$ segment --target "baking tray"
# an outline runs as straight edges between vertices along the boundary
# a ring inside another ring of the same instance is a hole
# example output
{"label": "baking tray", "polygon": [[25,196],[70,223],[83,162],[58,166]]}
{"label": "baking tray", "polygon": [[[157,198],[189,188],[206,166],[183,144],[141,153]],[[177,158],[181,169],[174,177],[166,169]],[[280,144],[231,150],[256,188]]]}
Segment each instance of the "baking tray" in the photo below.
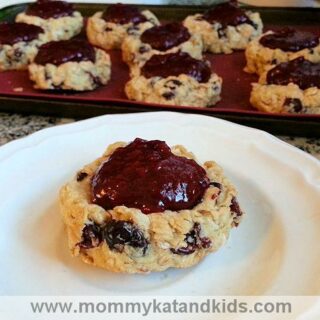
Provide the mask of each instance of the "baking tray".
{"label": "baking tray", "polygon": [[[110,113],[120,113],[169,110],[192,113],[198,113],[222,118],[268,131],[277,134],[297,135],[320,137],[320,115],[267,114],[253,109],[249,103],[249,96],[251,87],[250,83],[257,81],[258,76],[248,74],[242,71],[246,61],[243,52],[236,52],[230,55],[217,55],[207,54],[206,56],[211,62],[214,71],[223,78],[222,99],[214,108],[203,108],[176,106],[153,105],[144,103],[128,101],[123,90],[125,82],[129,79],[128,68],[121,60],[120,51],[109,51],[112,61],[112,79],[108,85],[91,92],[66,94],[62,93],[42,92],[33,89],[27,73],[23,71],[11,71],[0,73],[0,111],[38,114],[79,118],[85,118]],[[320,35],[320,9],[296,8],[284,9],[255,7],[254,10],[259,11],[264,22],[265,29],[276,29],[285,26],[290,26],[305,30],[316,32]],[[207,7],[195,6],[154,6],[146,5],[139,7],[150,9],[163,21],[179,21],[188,15],[203,11]],[[24,10],[27,4],[20,4],[0,9],[0,21],[13,21],[16,14]],[[98,11],[104,10],[107,4],[75,4],[76,8],[85,16],[89,16]]]}

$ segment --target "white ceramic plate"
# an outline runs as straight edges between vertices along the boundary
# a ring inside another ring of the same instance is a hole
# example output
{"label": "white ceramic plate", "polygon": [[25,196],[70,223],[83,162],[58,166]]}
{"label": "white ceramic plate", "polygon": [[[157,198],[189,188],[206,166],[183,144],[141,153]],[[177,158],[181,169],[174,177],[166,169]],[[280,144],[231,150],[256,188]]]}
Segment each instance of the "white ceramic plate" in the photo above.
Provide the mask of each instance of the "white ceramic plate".
{"label": "white ceramic plate", "polygon": [[[44,130],[18,141],[6,145],[0,149],[0,213],[1,221],[0,244],[1,267],[0,278],[0,294],[5,295],[159,295],[165,294],[187,295],[311,295],[320,293],[320,257],[319,253],[320,233],[320,163],[306,154],[261,131],[241,126],[217,119],[204,116],[162,112],[125,115],[110,115]],[[182,144],[195,153],[199,161],[215,160],[223,166],[227,175],[239,189],[239,200],[247,214],[241,226],[233,231],[227,245],[218,252],[209,256],[196,267],[183,270],[174,270],[146,275],[125,275],[113,274],[84,264],[78,259],[70,257],[57,204],[57,195],[60,186],[73,176],[79,168],[101,155],[108,144],[117,141],[130,141],[136,137],[151,139],[163,139],[171,145]]]}

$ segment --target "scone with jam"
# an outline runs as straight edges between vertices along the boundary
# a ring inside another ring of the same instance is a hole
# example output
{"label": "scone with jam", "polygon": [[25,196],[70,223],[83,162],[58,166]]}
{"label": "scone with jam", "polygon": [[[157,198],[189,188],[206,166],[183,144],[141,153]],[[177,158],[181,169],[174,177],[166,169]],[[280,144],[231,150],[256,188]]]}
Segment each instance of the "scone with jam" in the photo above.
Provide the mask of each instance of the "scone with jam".
{"label": "scone with jam", "polygon": [[217,250],[225,243],[232,228],[238,226],[243,214],[237,201],[235,188],[223,174],[222,169],[212,160],[201,165],[196,162],[194,155],[180,145],[170,148],[165,142],[157,140],[149,141],[136,138],[132,143],[120,142],[110,145],[102,157],[82,168],[73,179],[60,190],[60,201],[61,211],[68,235],[69,247],[73,256],[79,256],[86,263],[115,272],[138,273],[145,273],[164,270],[171,267],[184,268],[197,264],[208,254]]}
{"label": "scone with jam", "polygon": [[231,53],[235,50],[244,50],[250,41],[262,34],[263,24],[259,14],[259,13],[241,9],[238,5],[237,1],[229,1],[229,2],[217,5],[211,8],[202,14],[191,15],[186,18],[183,23],[188,28],[191,33],[201,35],[204,45],[204,50],[214,53],[223,53],[227,54]]}
{"label": "scone with jam", "polygon": [[109,55],[101,49],[95,48],[85,40],[62,40],[47,43],[41,46],[38,53],[35,58],[33,63],[29,67],[29,74],[30,78],[35,84],[35,88],[46,90],[64,90],[85,91],[95,89],[101,85],[105,85],[109,81],[111,72],[111,63]]}
{"label": "scone with jam", "polygon": [[68,40],[81,32],[83,25],[83,18],[80,12],[76,11],[73,4],[64,1],[50,0],[39,0],[28,5],[26,11],[17,15],[16,22],[22,22],[38,26],[44,29],[47,35],[49,41],[64,40]]}
{"label": "scone with jam", "polygon": [[191,34],[186,27],[179,23],[173,22],[175,23],[169,23],[148,29],[141,34],[136,36],[134,35],[126,37],[122,45],[122,52],[123,60],[131,67],[135,66],[140,67],[154,55],[156,55],[180,52],[185,52],[194,58],[198,59],[202,58],[203,45],[201,37],[196,34]]}
{"label": "scone with jam", "polygon": [[260,76],[259,83],[253,84],[253,88],[251,94],[250,101],[253,106],[262,111],[273,113],[297,113],[320,114],[320,63],[314,63],[301,57],[295,58],[297,59],[282,63],[265,72]]}
{"label": "scone with jam", "polygon": [[276,31],[269,31],[262,35],[260,38],[256,39],[249,44],[245,52],[247,63],[245,71],[249,73],[256,73],[259,75],[276,65],[280,63],[292,60],[298,57],[302,57],[313,62],[318,63],[320,62],[320,37],[310,32],[299,31],[291,28],[286,28]]}
{"label": "scone with jam", "polygon": [[162,55],[154,55],[145,63],[141,69],[133,69],[137,74],[133,73],[130,81],[125,85],[125,91],[128,98],[133,100],[151,103],[200,107],[210,107],[220,100],[220,96],[222,84],[222,79],[216,74],[211,71],[210,63],[208,61],[198,60],[183,52],[178,52]]}
{"label": "scone with jam", "polygon": [[43,29],[40,27],[23,23],[0,23],[0,71],[11,70],[22,70],[27,69],[28,64],[32,62],[38,51],[38,49],[47,39]]}
{"label": "scone with jam", "polygon": [[157,17],[149,10],[140,10],[136,7],[131,5],[126,5],[118,3],[120,4],[109,5],[104,12],[98,12],[88,19],[87,27],[86,29],[89,42],[96,46],[100,47],[106,50],[113,49],[120,49],[123,41],[127,35],[137,35],[142,33],[147,29],[159,24]]}

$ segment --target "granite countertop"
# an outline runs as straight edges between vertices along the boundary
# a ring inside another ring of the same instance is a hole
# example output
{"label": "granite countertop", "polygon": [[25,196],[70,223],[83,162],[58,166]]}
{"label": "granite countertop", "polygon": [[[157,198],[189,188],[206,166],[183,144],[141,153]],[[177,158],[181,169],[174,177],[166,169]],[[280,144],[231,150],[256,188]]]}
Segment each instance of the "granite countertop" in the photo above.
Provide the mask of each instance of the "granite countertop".
{"label": "granite countertop", "polygon": [[[51,117],[37,116],[30,115],[26,116],[15,114],[0,113],[0,146],[16,139],[24,137],[36,131],[40,130],[44,128],[50,127],[67,123],[71,123],[75,121],[74,119],[58,118]],[[320,160],[320,138],[307,138],[297,137],[279,136],[277,137],[289,143],[314,156]]]}

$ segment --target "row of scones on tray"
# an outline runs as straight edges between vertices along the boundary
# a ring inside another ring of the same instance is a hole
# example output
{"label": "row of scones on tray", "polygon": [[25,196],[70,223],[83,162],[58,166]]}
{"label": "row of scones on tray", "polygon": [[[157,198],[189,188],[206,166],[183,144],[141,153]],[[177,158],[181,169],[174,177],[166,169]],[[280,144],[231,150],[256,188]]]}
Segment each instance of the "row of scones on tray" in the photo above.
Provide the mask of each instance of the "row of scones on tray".
{"label": "row of scones on tray", "polygon": [[[205,107],[210,107],[219,101],[222,88],[222,79],[214,72],[210,63],[202,55],[206,52],[217,54],[230,54],[236,50],[245,50],[247,64],[245,71],[251,73],[257,73],[260,77],[258,82],[253,84],[250,101],[253,106],[262,111],[271,112],[320,113],[320,74],[319,70],[320,56],[319,36],[308,32],[299,31],[288,28],[278,31],[269,31],[263,34],[263,24],[259,13],[246,10],[239,7],[236,1],[230,1],[213,7],[204,12],[186,17],[182,22],[160,23],[157,17],[149,10],[141,10],[134,6],[121,4],[109,5],[104,12],[97,12],[84,23],[81,13],[75,10],[72,4],[62,1],[39,0],[27,7],[25,11],[17,15],[15,23],[0,23],[0,70],[20,70],[27,69],[36,89],[87,91],[109,83],[111,72],[111,61],[107,50],[121,49],[122,59],[129,66],[131,79],[123,86],[128,99],[152,103]],[[80,39],[79,35],[85,24],[87,39]]]}

